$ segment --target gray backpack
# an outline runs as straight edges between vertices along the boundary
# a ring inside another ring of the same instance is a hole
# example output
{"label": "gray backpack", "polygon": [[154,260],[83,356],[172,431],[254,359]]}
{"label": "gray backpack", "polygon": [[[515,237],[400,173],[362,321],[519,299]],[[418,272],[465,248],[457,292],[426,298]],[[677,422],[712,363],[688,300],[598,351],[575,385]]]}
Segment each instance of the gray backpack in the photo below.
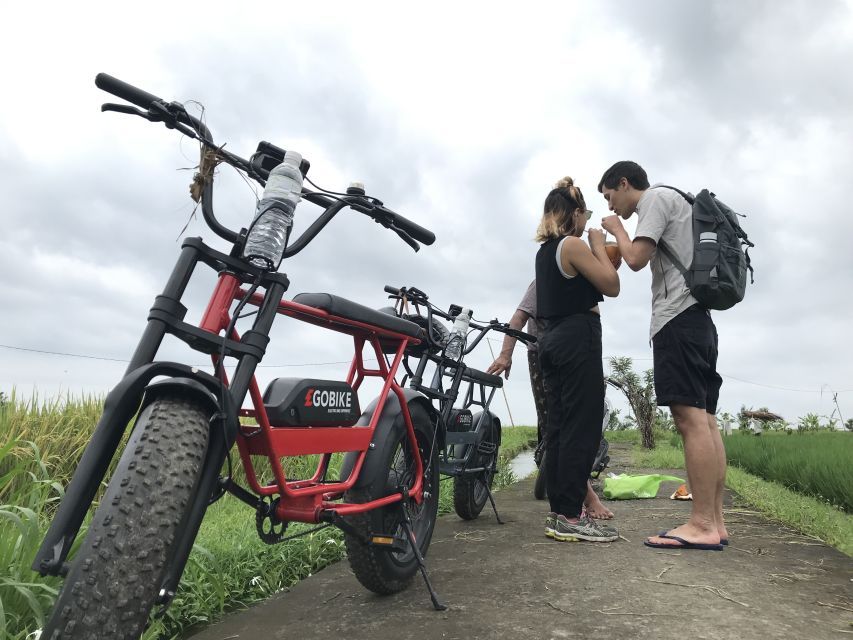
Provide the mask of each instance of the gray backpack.
{"label": "gray backpack", "polygon": [[754,282],[748,249],[754,246],[738,223],[737,216],[742,216],[717,199],[714,194],[704,189],[695,197],[674,187],[659,185],[677,191],[692,207],[694,251],[692,263],[689,268],[685,268],[665,243],[659,243],[659,247],[682,274],[692,295],[705,309],[724,310],[732,307],[744,298],[746,286],[746,271],[750,271],[750,283]]}

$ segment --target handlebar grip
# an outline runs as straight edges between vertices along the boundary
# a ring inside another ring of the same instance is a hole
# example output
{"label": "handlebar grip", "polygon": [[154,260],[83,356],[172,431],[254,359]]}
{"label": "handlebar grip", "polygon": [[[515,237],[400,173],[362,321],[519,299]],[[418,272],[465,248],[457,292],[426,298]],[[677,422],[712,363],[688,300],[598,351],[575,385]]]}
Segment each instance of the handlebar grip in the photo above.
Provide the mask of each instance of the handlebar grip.
{"label": "handlebar grip", "polygon": [[384,291],[392,295],[400,295],[400,289],[398,288],[393,287],[389,285],[385,285],[384,287]]}
{"label": "handlebar grip", "polygon": [[385,211],[393,218],[395,226],[404,231],[418,241],[426,245],[430,245],[434,243],[435,239],[434,233],[401,215],[386,209]]}
{"label": "handlebar grip", "polygon": [[526,343],[532,344],[537,342],[537,338],[532,335],[522,331],[518,330],[517,333],[517,337]]}
{"label": "handlebar grip", "polygon": [[105,91],[134,104],[142,108],[147,109],[155,102],[165,102],[160,98],[105,73],[98,73],[95,79],[95,83],[97,87]]}

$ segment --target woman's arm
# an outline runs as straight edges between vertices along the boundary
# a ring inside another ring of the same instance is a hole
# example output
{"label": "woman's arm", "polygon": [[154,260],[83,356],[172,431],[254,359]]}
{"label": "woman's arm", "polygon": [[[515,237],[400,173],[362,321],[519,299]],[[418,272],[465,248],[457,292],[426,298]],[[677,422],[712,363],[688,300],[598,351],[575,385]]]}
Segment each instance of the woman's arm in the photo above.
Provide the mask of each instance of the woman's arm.
{"label": "woman's arm", "polygon": [[[487,368],[486,372],[491,374],[498,375],[504,372],[505,378],[508,379],[512,363],[512,356],[517,340],[514,336],[505,335],[503,341],[502,348],[499,354],[492,364]],[[530,316],[524,311],[517,309],[508,323],[511,329],[522,330]]]}
{"label": "woman's arm", "polygon": [[605,250],[604,241],[604,233],[597,229],[589,229],[589,246],[579,238],[573,236],[566,238],[562,245],[560,258],[564,271],[571,275],[579,273],[585,277],[599,291],[604,295],[610,297],[615,297],[619,294],[620,288],[619,277]]}

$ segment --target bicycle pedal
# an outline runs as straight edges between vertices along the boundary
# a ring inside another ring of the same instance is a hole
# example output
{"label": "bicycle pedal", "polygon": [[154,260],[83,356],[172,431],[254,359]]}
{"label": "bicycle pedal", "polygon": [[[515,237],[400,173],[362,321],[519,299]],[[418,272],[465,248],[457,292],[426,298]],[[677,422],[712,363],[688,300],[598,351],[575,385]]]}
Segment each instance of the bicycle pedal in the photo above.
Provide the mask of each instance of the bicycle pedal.
{"label": "bicycle pedal", "polygon": [[400,537],[387,534],[373,534],[369,540],[369,545],[376,547],[383,548],[391,552],[405,552],[408,548],[408,541]]}

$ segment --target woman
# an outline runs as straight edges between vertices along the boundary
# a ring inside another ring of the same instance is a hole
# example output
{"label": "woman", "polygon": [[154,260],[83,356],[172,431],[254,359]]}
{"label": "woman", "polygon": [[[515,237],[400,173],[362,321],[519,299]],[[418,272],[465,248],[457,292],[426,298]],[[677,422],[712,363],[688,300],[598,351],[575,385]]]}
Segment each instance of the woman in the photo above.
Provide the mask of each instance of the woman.
{"label": "woman", "polygon": [[546,519],[546,535],[560,541],[583,539],[591,541],[609,542],[618,539],[616,531],[597,522],[582,511],[588,476],[600,442],[605,390],[602,360],[601,327],[598,303],[606,296],[615,297],[619,292],[619,277],[605,250],[604,233],[598,229],[588,230],[589,246],[580,238],[591,215],[579,188],[567,176],[548,194],[536,236],[541,245],[536,257],[536,290],[539,318],[545,328],[539,343],[540,362],[547,395],[548,422],[546,480],[551,510]]}

